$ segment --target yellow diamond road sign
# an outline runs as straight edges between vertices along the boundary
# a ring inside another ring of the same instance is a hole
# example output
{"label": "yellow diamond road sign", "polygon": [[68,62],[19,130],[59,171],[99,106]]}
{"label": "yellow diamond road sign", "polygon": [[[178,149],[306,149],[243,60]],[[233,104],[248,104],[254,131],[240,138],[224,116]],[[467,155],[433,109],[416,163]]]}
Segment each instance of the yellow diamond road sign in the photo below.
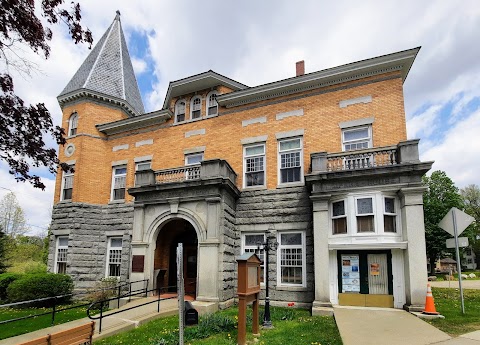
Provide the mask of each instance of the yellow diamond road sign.
{"label": "yellow diamond road sign", "polygon": [[455,212],[455,216],[457,231],[457,237],[474,221],[474,218],[460,210],[454,207],[453,206],[440,222],[438,226],[454,236],[453,212]]}

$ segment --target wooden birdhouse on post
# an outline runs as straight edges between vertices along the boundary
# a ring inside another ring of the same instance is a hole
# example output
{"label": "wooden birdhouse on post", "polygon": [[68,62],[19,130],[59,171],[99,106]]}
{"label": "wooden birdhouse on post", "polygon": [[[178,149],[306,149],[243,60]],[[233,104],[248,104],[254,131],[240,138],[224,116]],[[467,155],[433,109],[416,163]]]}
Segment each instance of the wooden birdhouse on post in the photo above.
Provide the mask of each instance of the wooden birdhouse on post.
{"label": "wooden birdhouse on post", "polygon": [[248,304],[252,303],[252,310],[253,314],[252,319],[252,330],[253,334],[259,334],[259,313],[258,308],[259,304],[260,282],[260,269],[261,261],[255,253],[246,253],[236,258],[238,265],[238,280],[237,293],[239,301],[238,328],[238,336],[237,340],[239,345],[246,345],[246,310]]}

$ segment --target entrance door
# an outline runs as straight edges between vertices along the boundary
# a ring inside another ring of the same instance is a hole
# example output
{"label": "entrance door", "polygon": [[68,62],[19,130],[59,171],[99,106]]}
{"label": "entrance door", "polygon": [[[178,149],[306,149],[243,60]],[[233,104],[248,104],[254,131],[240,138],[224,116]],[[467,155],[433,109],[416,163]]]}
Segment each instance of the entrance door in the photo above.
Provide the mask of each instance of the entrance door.
{"label": "entrance door", "polygon": [[387,307],[393,307],[393,281],[391,271],[391,253],[385,251],[381,252],[377,251],[358,251],[354,252],[339,252],[338,256],[339,268],[339,305]]}
{"label": "entrance door", "polygon": [[196,289],[197,267],[197,246],[186,246],[184,249],[184,276],[185,292],[186,294],[196,296]]}

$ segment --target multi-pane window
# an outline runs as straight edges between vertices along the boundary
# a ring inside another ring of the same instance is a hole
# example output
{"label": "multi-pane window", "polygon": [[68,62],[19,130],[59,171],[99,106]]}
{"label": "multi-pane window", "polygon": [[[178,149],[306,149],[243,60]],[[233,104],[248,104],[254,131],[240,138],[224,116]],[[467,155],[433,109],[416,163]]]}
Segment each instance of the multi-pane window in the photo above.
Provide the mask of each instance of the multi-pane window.
{"label": "multi-pane window", "polygon": [[136,163],[136,171],[140,171],[147,170],[151,169],[151,161],[144,161]]}
{"label": "multi-pane window", "polygon": [[342,201],[333,202],[332,205],[332,219],[333,231],[332,229],[333,234],[346,234],[347,232],[347,218],[345,206],[345,200],[340,200]]}
{"label": "multi-pane window", "polygon": [[62,274],[66,274],[67,261],[68,245],[68,237],[66,236],[60,236],[62,237],[57,237],[57,241],[56,262],[56,273]]}
{"label": "multi-pane window", "polygon": [[302,180],[302,140],[299,138],[294,139],[284,140],[279,142],[279,153],[280,175],[280,183],[284,183],[299,182]]}
{"label": "multi-pane window", "polygon": [[181,122],[185,121],[186,102],[183,100],[178,100],[175,106],[175,116],[176,122]]}
{"label": "multi-pane window", "polygon": [[70,117],[69,122],[69,128],[68,135],[71,136],[76,135],[77,133],[78,119],[78,115],[77,113],[73,113]]}
{"label": "multi-pane window", "polygon": [[279,238],[278,257],[280,274],[279,277],[279,284],[284,285],[305,285],[305,240],[303,232],[289,232],[287,233],[280,233]]}
{"label": "multi-pane window", "polygon": [[191,102],[191,119],[196,119],[201,117],[201,98],[197,96],[198,97],[193,98]]}
{"label": "multi-pane window", "polygon": [[258,145],[248,146],[244,148],[244,160],[245,182],[245,187],[258,186],[265,186],[265,144],[256,144]]}
{"label": "multi-pane window", "polygon": [[107,277],[120,277],[120,272],[122,256],[122,238],[113,238],[113,237],[109,239],[108,246],[108,259],[107,266],[108,264],[107,273]]}
{"label": "multi-pane window", "polygon": [[[190,154],[185,155],[185,165],[187,166],[186,175],[186,179],[196,179],[200,178],[200,168],[199,166],[204,157],[203,152],[198,153]],[[194,167],[189,167],[189,166],[193,166]]]}
{"label": "multi-pane window", "polygon": [[73,172],[74,166],[70,166],[68,171],[64,171],[62,177],[62,183],[61,200],[71,200],[72,198],[73,190],[74,174]]}
{"label": "multi-pane window", "polygon": [[126,174],[127,170],[126,166],[118,166],[113,168],[112,185],[112,194],[111,199],[114,200],[121,200],[125,199],[126,181]]}
{"label": "multi-pane window", "polygon": [[373,199],[374,198],[368,197],[364,198],[356,198],[356,208],[357,228],[357,232],[361,233],[364,232],[375,232],[374,216]]}
{"label": "multi-pane window", "polygon": [[396,231],[396,217],[395,198],[385,197],[384,200],[384,231],[387,232],[395,233]]}
{"label": "multi-pane window", "polygon": [[243,253],[256,253],[261,261],[261,273],[260,275],[261,283],[264,283],[264,273],[265,275],[264,266],[264,262],[265,258],[264,257],[265,253],[263,244],[265,241],[265,234],[261,233],[256,233],[252,234],[244,234],[242,243],[243,249]]}
{"label": "multi-pane window", "polygon": [[218,106],[216,98],[217,98],[217,93],[215,92],[211,92],[207,97],[207,116],[212,116],[217,114],[218,112]]}
{"label": "multi-pane window", "polygon": [[365,127],[361,127],[349,129],[344,129],[342,132],[342,139],[343,147],[344,151],[350,151],[364,149],[372,147],[371,129],[370,125]]}

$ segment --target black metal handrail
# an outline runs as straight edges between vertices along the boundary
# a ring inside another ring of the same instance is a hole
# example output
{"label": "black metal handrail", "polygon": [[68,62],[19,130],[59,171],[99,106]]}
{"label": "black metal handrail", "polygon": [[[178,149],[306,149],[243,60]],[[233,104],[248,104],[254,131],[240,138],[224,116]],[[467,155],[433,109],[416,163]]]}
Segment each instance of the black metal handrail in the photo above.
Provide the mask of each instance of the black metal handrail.
{"label": "black metal handrail", "polygon": [[[107,290],[116,290],[117,296],[112,299],[118,299],[118,303],[117,306],[119,307],[120,298],[128,296],[132,291],[132,284],[138,284],[136,283],[146,282],[145,287],[140,290],[145,291],[148,286],[148,279],[121,283],[114,287],[110,288],[104,288],[92,291],[86,292],[68,294],[42,298],[31,300],[4,304],[0,305],[0,308],[5,308],[31,304],[44,301],[52,301],[52,310],[50,311],[43,312],[7,320],[0,321],[0,325],[23,320],[51,314],[52,318],[51,325],[54,325],[56,313],[72,309],[80,308],[86,306],[91,306],[90,302],[75,305],[57,309],[58,304],[58,300],[67,297],[73,297],[97,292],[101,291],[104,292]],[[128,284],[128,288],[129,294],[126,295],[121,293]],[[133,290],[134,292],[139,290]]]}
{"label": "black metal handrail", "polygon": [[[160,298],[161,291],[167,289],[177,287],[175,286],[168,286],[170,287],[165,287],[153,289],[148,290],[148,289],[128,294],[123,297],[130,297],[138,295],[145,295],[144,298],[148,297],[148,292],[157,292],[158,300],[153,300],[148,302],[137,305],[119,310],[113,311],[105,315],[103,312],[104,306],[105,304],[118,299],[119,304],[119,298],[115,297],[102,300],[91,303],[87,310],[87,316],[92,320],[99,320],[99,335],[102,330],[102,320],[107,317],[150,304],[157,303],[157,312],[160,312],[160,301],[163,300],[175,299],[178,296],[174,296],[166,298]],[[97,310],[100,309],[100,314],[96,316],[89,315],[91,310]],[[96,308],[96,306],[100,305],[100,308]]]}

